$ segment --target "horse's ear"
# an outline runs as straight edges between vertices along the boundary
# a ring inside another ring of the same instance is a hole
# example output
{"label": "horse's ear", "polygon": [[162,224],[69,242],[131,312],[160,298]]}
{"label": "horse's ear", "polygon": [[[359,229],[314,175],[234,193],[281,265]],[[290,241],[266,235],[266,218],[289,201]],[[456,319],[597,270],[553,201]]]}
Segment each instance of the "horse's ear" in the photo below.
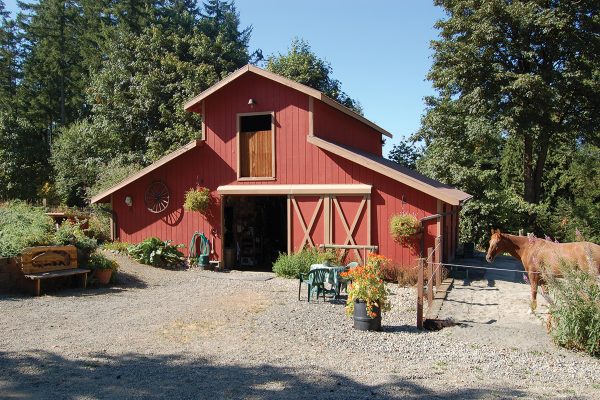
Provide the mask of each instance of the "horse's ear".
{"label": "horse's ear", "polygon": [[493,228],[491,228],[491,234],[493,235],[495,233],[495,229]]}

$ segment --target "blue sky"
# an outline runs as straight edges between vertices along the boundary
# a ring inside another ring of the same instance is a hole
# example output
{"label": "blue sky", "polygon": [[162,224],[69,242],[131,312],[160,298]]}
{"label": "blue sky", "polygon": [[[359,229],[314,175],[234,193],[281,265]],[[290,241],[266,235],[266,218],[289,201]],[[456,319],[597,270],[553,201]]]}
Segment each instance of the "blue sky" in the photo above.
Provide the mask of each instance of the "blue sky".
{"label": "blue sky", "polygon": [[[333,68],[333,76],[342,82],[342,88],[351,97],[360,101],[367,118],[394,134],[394,139],[388,139],[384,151],[385,156],[394,142],[404,136],[408,136],[418,129],[424,109],[423,97],[433,93],[430,83],[424,79],[431,64],[430,41],[438,36],[433,24],[444,15],[440,9],[433,6],[433,0],[380,0],[367,2],[354,0],[235,0],[243,27],[252,25],[251,51],[260,48],[265,56],[285,52],[294,37],[304,38],[319,57],[327,60]],[[8,9],[16,10],[16,0],[5,0]]]}

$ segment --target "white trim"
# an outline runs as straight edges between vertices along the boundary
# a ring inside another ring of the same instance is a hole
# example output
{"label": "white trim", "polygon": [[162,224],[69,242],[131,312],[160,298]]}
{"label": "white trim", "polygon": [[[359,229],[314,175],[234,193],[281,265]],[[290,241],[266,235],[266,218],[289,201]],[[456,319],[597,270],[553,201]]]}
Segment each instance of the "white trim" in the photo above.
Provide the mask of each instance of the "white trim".
{"label": "white trim", "polygon": [[386,160],[372,154],[368,154],[344,147],[323,139],[317,136],[307,136],[307,141],[312,144],[322,149],[358,164],[427,194],[428,194],[449,204],[459,205],[473,196],[454,188],[443,184],[432,179],[426,177],[414,171],[406,169],[406,173],[401,171],[402,167],[400,165],[392,167],[385,164]]}
{"label": "white trim", "polygon": [[356,184],[284,184],[280,185],[274,184],[261,184],[257,185],[245,184],[243,185],[226,185],[217,187],[217,193],[224,195],[327,195],[331,194],[344,195],[358,195],[371,194],[372,185]]}

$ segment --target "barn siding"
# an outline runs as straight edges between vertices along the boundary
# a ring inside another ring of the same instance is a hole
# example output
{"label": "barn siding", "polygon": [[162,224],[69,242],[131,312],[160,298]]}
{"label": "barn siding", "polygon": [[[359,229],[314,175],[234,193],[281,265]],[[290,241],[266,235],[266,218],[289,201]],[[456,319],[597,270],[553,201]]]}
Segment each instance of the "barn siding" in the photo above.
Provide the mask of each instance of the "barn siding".
{"label": "barn siding", "polygon": [[[415,265],[416,250],[401,247],[392,240],[388,231],[388,222],[391,215],[400,212],[410,212],[420,218],[437,213],[437,199],[348,160],[322,150],[306,141],[309,126],[308,113],[309,101],[307,95],[257,75],[247,74],[205,99],[205,112],[206,140],[204,144],[187,152],[115,193],[113,197],[113,207],[116,212],[120,240],[135,243],[153,235],[187,245],[193,233],[199,231],[209,235],[212,227],[217,231],[215,252],[221,255],[221,207],[219,203],[214,204],[208,219],[197,213],[185,212],[182,207],[184,192],[195,186],[207,186],[218,200],[217,186],[231,184],[320,184],[330,183],[351,184],[368,184],[374,186],[371,197],[372,209],[371,244],[379,245],[380,253],[393,259],[396,264]],[[275,116],[275,138],[276,180],[254,181],[237,181],[237,166],[236,115],[240,113],[273,111]],[[380,134],[338,111],[315,100],[314,119],[315,135],[381,155]],[[146,188],[155,180],[166,182],[171,194],[169,208],[161,214],[152,214],[146,210],[143,199]],[[433,247],[436,233],[436,223],[428,224],[424,247]],[[303,235],[293,226],[293,248],[297,246]],[[366,245],[366,224],[361,224],[357,234]],[[352,208],[357,206],[348,200],[343,207],[347,207],[351,225],[353,217]],[[316,224],[316,239],[323,237],[322,220]],[[125,196],[133,196],[133,207],[125,206]],[[311,200],[306,198],[301,207],[310,209]],[[249,98],[255,99],[256,105],[252,108],[247,104]],[[335,237],[343,241],[345,234]]]}

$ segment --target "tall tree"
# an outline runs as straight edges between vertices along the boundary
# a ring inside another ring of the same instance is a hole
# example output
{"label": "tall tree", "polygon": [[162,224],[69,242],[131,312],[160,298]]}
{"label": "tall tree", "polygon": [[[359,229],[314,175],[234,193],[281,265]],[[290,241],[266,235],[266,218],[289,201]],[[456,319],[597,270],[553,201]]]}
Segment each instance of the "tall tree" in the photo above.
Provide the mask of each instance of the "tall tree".
{"label": "tall tree", "polygon": [[[139,34],[126,29],[116,28],[105,46],[105,58],[100,69],[93,74],[87,91],[88,101],[92,106],[91,118],[66,129],[53,148],[53,164],[57,172],[57,186],[63,197],[73,203],[81,203],[103,167],[112,159],[123,155],[122,159],[146,165],[195,138],[200,133],[200,119],[196,114],[185,112],[182,106],[184,102],[248,62],[246,29],[239,29],[236,8],[228,7],[220,17],[229,24],[226,29],[236,31],[226,36],[219,30],[204,32],[206,16],[199,18],[191,1],[164,1],[156,5],[153,12],[157,19],[157,23],[143,29]],[[66,149],[77,149],[80,143],[85,143],[85,150],[62,151]]]}
{"label": "tall tree", "polygon": [[5,110],[13,110],[15,105],[15,99],[17,88],[17,83],[20,77],[20,70],[19,66],[20,60],[20,53],[18,43],[17,31],[15,21],[10,18],[10,13],[6,10],[4,2],[0,0],[0,109]]}
{"label": "tall tree", "polygon": [[341,82],[331,76],[333,71],[331,65],[326,61],[318,57],[312,50],[309,44],[304,39],[294,38],[288,50],[287,54],[272,55],[268,57],[266,69],[270,71],[286,77],[293,80],[318,90],[347,107],[362,115],[362,109],[359,102],[349,97],[346,93],[341,90]]}
{"label": "tall tree", "polygon": [[248,51],[248,46],[252,30],[251,26],[241,29],[239,15],[235,7],[235,3],[221,0],[207,0],[203,5],[202,17],[199,24],[199,30],[212,40],[211,47],[211,56],[216,71],[220,78],[223,78],[232,71],[248,63],[251,57]]}
{"label": "tall tree", "polygon": [[[538,203],[541,198],[541,186],[549,151],[556,143],[577,135],[591,139],[600,129],[600,86],[597,75],[600,58],[600,21],[598,17],[600,3],[592,0],[574,2],[562,0],[549,1],[469,0],[435,0],[436,4],[444,8],[448,17],[436,24],[442,38],[433,42],[434,60],[429,76],[441,98],[452,99],[467,106],[472,114],[483,116],[495,123],[505,137],[516,138],[521,148],[522,161],[523,197],[528,203]],[[436,131],[434,135],[422,134],[424,138],[431,140],[445,133]]]}
{"label": "tall tree", "polygon": [[[497,146],[493,159],[499,169],[511,165],[515,172],[503,171],[504,176],[512,174],[510,179],[505,180],[506,190],[518,195],[527,204],[535,205],[545,200],[544,184],[549,156],[561,143],[579,141],[599,141],[597,133],[600,129],[600,37],[599,2],[592,0],[584,0],[576,2],[561,0],[548,1],[536,0],[436,0],[435,4],[444,8],[448,17],[435,24],[440,31],[440,39],[432,42],[434,53],[433,64],[428,76],[439,95],[426,99],[427,108],[422,127],[414,139],[423,139],[429,146],[439,141],[449,142],[455,140],[478,152],[489,146]],[[456,128],[461,125],[470,132],[469,126],[485,125],[485,134],[463,134]],[[460,124],[449,125],[445,122],[452,119],[450,113],[457,113],[464,117]],[[535,211],[529,221],[523,222],[535,225]],[[521,181],[521,187],[514,187],[514,181]],[[475,152],[470,158],[476,160],[480,158]]]}

